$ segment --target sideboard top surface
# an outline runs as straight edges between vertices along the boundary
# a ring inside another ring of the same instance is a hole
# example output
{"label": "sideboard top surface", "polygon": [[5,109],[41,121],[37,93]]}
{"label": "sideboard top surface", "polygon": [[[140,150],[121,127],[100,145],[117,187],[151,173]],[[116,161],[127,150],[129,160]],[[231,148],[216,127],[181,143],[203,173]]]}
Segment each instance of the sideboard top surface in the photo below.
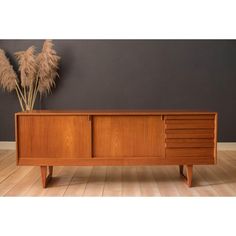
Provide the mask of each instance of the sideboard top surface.
{"label": "sideboard top surface", "polygon": [[59,115],[57,114],[66,115],[147,115],[145,114],[152,115],[174,115],[179,114],[183,115],[184,114],[188,115],[194,114],[198,115],[205,114],[217,114],[217,112],[206,111],[198,110],[149,110],[145,109],[141,110],[132,110],[128,109],[126,110],[122,109],[122,110],[118,109],[114,110],[108,109],[97,109],[92,110],[35,110],[28,112],[17,112],[16,115]]}

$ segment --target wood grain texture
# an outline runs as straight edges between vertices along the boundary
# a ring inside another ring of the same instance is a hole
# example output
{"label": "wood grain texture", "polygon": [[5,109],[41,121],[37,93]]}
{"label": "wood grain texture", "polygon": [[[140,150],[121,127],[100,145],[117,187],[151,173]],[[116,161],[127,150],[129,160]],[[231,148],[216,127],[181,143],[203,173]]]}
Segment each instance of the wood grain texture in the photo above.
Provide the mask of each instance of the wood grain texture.
{"label": "wood grain texture", "polygon": [[161,196],[161,194],[159,190],[158,186],[153,175],[152,171],[149,166],[141,166],[137,167],[138,182],[140,183],[140,188],[142,197],[143,196]]}
{"label": "wood grain texture", "polygon": [[94,116],[93,121],[93,157],[118,157],[122,158],[131,157],[155,157],[164,158],[164,124],[160,116]]}
{"label": "wood grain texture", "polygon": [[[87,185],[86,195],[93,196],[109,196],[163,196],[236,196],[236,151],[218,151],[218,161],[217,165],[211,166],[194,166],[193,184],[195,188],[188,188],[179,174],[178,166],[149,166],[125,167],[126,171],[121,171],[123,167],[118,166],[103,168],[94,172],[92,166],[86,167],[64,167],[56,166],[53,175],[54,177],[50,183],[49,187],[44,190],[41,186],[40,167],[17,167],[14,160],[16,153],[12,151],[0,152],[0,159],[6,163],[5,167],[0,169],[0,176],[2,176],[0,183],[0,196],[83,196]],[[93,170],[93,178],[90,176]],[[123,172],[127,173],[122,177]]]}
{"label": "wood grain texture", "polygon": [[165,130],[166,136],[166,138],[171,139],[171,138],[178,139],[198,139],[204,139],[204,138],[208,139],[212,139],[215,137],[214,130],[215,129],[186,129],[180,130],[182,129],[177,130],[175,129],[173,130]]}
{"label": "wood grain texture", "polygon": [[192,157],[200,157],[208,159],[209,158],[213,158],[214,154],[214,148],[167,148],[166,151],[166,156],[167,158],[182,157],[182,158],[187,157],[191,158]]}
{"label": "wood grain texture", "polygon": [[[152,166],[151,169],[156,182],[160,193],[162,197],[163,196],[167,197],[170,196],[180,196],[179,192],[177,190],[174,179],[174,176],[169,175],[166,169],[166,166],[162,167],[157,166]],[[179,175],[178,178],[179,179],[180,179]]]}
{"label": "wood grain texture", "polygon": [[92,171],[93,167],[89,166],[87,167],[77,167],[75,172],[64,194],[64,196],[83,196],[87,184]]}
{"label": "wood grain texture", "polygon": [[[182,177],[178,172],[178,167],[165,166],[165,170],[169,177],[170,176],[172,177],[171,181],[175,184],[175,187],[177,191],[180,196],[200,196],[195,187],[194,188],[190,188],[185,184],[183,184]],[[194,175],[193,182],[194,186],[198,187],[198,178],[195,176]]]}
{"label": "wood grain texture", "polygon": [[[42,187],[40,174],[40,170],[38,166],[37,168],[36,166],[38,174],[38,178],[34,181],[31,181],[27,184],[31,185],[24,194],[26,196],[43,196],[45,192],[49,189],[51,190],[49,191],[53,191],[53,188],[56,184],[58,182],[59,176],[61,176],[63,168],[63,167],[60,166],[55,168],[53,174],[54,178],[52,178],[51,182],[49,184],[50,188],[47,189],[43,188]],[[74,169],[69,170],[72,172],[73,170]],[[33,184],[28,184],[31,183]]]}
{"label": "wood grain texture", "polygon": [[41,174],[42,184],[43,188],[47,188],[46,187],[47,182],[46,184],[47,181],[47,166],[41,166],[40,168]]}
{"label": "wood grain texture", "polygon": [[18,145],[19,158],[62,158],[60,157],[68,158],[72,158],[91,157],[91,128],[90,123],[87,116],[20,116],[18,118]]}
{"label": "wood grain texture", "polygon": [[16,165],[12,161],[15,157],[15,152],[13,151],[9,151],[5,150],[7,151],[1,151],[0,154],[0,183],[12,173],[17,169]]}
{"label": "wood grain texture", "polygon": [[215,169],[210,166],[207,168],[204,166],[202,166],[199,170],[199,167],[195,167],[200,171],[202,176],[210,182],[211,182],[211,186],[217,193],[217,195],[222,194],[226,196],[234,196],[234,194],[235,194],[231,185],[229,184],[227,185],[223,184],[225,179],[225,181],[227,181],[227,177],[221,178],[218,174],[222,176],[222,171],[215,171]]}
{"label": "wood grain texture", "polygon": [[198,157],[200,159],[211,159],[216,161],[216,129],[217,125],[216,120],[216,116],[212,115],[178,115],[180,116],[175,115],[171,116],[165,116],[165,128],[166,140],[165,138],[166,146],[166,159],[175,159],[175,158],[179,159],[180,157],[184,159],[188,158],[190,159]]}
{"label": "wood grain texture", "polygon": [[187,165],[186,168],[186,174],[187,172],[186,177],[186,181],[188,186],[191,187],[192,186],[192,182],[193,170],[193,166],[191,165]]}
{"label": "wood grain texture", "polygon": [[18,167],[13,173],[3,180],[0,184],[0,196],[6,195],[5,194],[9,191],[31,171],[34,167]]}
{"label": "wood grain texture", "polygon": [[76,170],[76,167],[72,167],[64,166],[66,167],[62,167],[58,175],[59,176],[55,178],[55,177],[50,181],[49,186],[48,188],[44,189],[45,191],[40,192],[40,196],[63,196],[65,193],[70,183],[71,182]]}
{"label": "wood grain texture", "polygon": [[179,148],[183,147],[188,148],[186,147],[192,148],[196,148],[209,147],[214,148],[215,144],[213,139],[186,139],[181,138],[177,139],[166,139],[166,148]]}
{"label": "wood grain texture", "polygon": [[183,120],[177,119],[179,120],[166,120],[165,122],[167,131],[169,129],[182,129],[180,130],[187,129],[213,129],[215,125],[214,122],[214,120],[206,120],[208,119],[202,120],[197,119],[195,120]]}
{"label": "wood grain texture", "polygon": [[129,167],[126,166],[122,168],[122,196],[141,196],[141,188],[140,184],[138,180],[137,168],[135,166]]}
{"label": "wood grain texture", "polygon": [[193,115],[194,114],[187,115],[183,115],[180,114],[176,115],[166,115],[165,118],[167,120],[214,120],[215,118],[215,114],[209,114],[211,115],[207,114],[205,115],[201,114]]}
{"label": "wood grain texture", "polygon": [[57,158],[59,159],[53,158],[37,158],[31,159],[29,158],[25,159],[23,158],[19,160],[19,165],[37,166],[46,165],[61,166],[65,165],[72,166],[110,166],[119,165],[123,166],[140,165],[169,165],[192,164],[196,165],[211,164],[215,164],[215,161],[213,157],[208,158],[206,157],[186,155],[185,157],[179,156],[173,156],[170,158],[157,158],[145,157],[139,158],[135,157],[125,158],[112,158],[108,157],[102,158],[77,158],[71,159]]}
{"label": "wood grain texture", "polygon": [[46,187],[51,180],[52,179],[53,167],[51,166],[40,166],[41,173],[41,177],[42,183],[43,188],[47,188]]}
{"label": "wood grain texture", "polygon": [[107,169],[106,178],[103,192],[103,196],[121,196],[122,194],[122,167],[118,166],[108,166]]}
{"label": "wood grain texture", "polygon": [[107,171],[107,167],[94,167],[91,172],[90,176],[89,177],[88,183],[87,183],[84,191],[83,196],[102,196],[104,191],[105,182]]}
{"label": "wood grain texture", "polygon": [[8,191],[3,195],[7,196],[25,196],[27,191],[30,189],[34,182],[35,181],[39,178],[39,169],[35,167],[31,169],[23,178],[19,179],[17,183]]}
{"label": "wood grain texture", "polygon": [[45,171],[48,167],[76,165],[110,166],[121,165],[119,166],[136,165],[184,165],[189,166],[203,164],[212,164],[216,163],[217,123],[217,114],[213,112],[209,112],[167,111],[163,112],[154,110],[148,111],[111,111],[99,110],[95,111],[36,111],[16,114],[17,165],[27,165],[44,166],[41,171],[43,187],[46,185]]}

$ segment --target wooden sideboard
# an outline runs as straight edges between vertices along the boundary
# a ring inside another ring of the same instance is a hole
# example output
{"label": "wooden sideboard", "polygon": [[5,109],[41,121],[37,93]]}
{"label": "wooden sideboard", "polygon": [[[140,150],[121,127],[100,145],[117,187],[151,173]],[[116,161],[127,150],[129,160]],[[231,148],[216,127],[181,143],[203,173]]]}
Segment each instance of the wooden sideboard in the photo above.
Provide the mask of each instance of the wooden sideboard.
{"label": "wooden sideboard", "polygon": [[[216,164],[217,130],[217,113],[213,112],[185,111],[169,111],[147,110],[132,111],[128,110],[113,110],[47,111],[40,110],[31,112],[22,112],[16,113],[15,117],[17,156],[17,165],[27,165],[40,166],[43,188],[52,176],[53,166],[80,165],[179,165],[180,174],[184,176],[188,185],[191,186],[192,180],[192,171],[193,165]],[[186,173],[185,175],[184,166],[186,167]]]}

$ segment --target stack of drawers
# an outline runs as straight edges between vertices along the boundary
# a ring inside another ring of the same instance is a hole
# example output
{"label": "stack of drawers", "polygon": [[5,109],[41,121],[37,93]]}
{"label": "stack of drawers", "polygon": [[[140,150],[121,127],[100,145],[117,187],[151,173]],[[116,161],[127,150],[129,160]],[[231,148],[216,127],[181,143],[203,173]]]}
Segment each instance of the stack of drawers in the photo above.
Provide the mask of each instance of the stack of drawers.
{"label": "stack of drawers", "polygon": [[216,119],[215,115],[166,115],[165,118],[165,139],[166,151],[165,155],[168,159],[172,158],[186,160],[202,159],[206,159],[210,157],[214,162],[215,154],[214,149],[214,145],[216,141],[214,137],[215,137],[215,125]]}

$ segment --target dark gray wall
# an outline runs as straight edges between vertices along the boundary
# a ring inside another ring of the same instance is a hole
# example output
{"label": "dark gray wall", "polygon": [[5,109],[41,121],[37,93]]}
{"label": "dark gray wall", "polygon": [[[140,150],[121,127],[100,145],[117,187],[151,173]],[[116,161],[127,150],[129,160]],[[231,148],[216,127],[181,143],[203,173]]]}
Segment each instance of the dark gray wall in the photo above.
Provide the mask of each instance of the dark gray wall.
{"label": "dark gray wall", "polygon": [[[236,141],[236,63],[236,40],[55,40],[56,50],[62,58],[60,68],[60,79],[52,95],[43,100],[41,105],[37,104],[37,108],[50,109],[112,108],[149,109],[154,108],[159,109],[198,109],[215,111],[219,112],[219,141]],[[14,125],[13,114],[20,109],[15,95],[0,91],[0,140],[14,140]],[[4,49],[13,62],[13,52],[23,50],[34,44],[40,51],[43,41],[35,40],[0,40],[0,48]]]}

